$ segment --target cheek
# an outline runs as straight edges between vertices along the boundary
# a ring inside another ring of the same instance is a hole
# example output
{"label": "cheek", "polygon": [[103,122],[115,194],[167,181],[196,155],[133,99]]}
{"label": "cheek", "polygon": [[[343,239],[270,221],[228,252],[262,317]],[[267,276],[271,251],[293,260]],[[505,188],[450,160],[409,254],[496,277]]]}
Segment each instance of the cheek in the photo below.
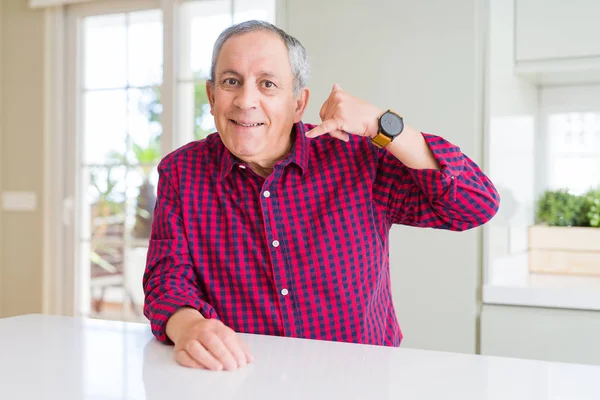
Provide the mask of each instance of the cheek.
{"label": "cheek", "polygon": [[223,97],[215,101],[214,107],[216,112],[220,113],[226,110],[228,106],[227,107],[228,102],[224,96]]}
{"label": "cheek", "polygon": [[229,108],[233,101],[233,98],[231,94],[225,91],[218,91],[215,96],[213,108],[214,108],[215,112],[220,113],[225,111]]}
{"label": "cheek", "polygon": [[295,103],[291,102],[287,100],[277,99],[268,99],[270,100],[262,101],[261,105],[265,114],[269,119],[272,124],[278,124],[287,123],[294,119],[295,107]]}

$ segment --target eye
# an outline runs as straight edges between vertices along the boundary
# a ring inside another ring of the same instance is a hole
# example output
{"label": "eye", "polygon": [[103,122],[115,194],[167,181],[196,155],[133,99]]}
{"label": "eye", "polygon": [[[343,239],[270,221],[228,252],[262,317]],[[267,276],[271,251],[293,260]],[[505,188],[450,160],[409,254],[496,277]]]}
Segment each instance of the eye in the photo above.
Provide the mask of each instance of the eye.
{"label": "eye", "polygon": [[238,84],[238,80],[234,78],[228,78],[224,80],[223,83],[230,86],[234,86]]}
{"label": "eye", "polygon": [[263,84],[265,88],[273,88],[277,86],[271,81],[267,81],[269,80],[265,81],[264,80]]}

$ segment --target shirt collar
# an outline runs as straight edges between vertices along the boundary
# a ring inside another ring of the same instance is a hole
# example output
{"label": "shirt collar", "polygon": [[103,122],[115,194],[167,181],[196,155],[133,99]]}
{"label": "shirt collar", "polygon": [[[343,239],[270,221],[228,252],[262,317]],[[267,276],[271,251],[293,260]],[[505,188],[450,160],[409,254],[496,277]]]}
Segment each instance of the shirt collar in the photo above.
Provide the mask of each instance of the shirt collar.
{"label": "shirt collar", "polygon": [[231,171],[234,166],[243,163],[229,151],[221,141],[221,145],[223,146],[223,156],[221,162],[221,167],[220,176],[223,180]]}
{"label": "shirt collar", "polygon": [[[291,150],[287,157],[275,164],[284,167],[291,163],[298,165],[303,173],[306,172],[308,165],[308,140],[305,135],[307,128],[303,122],[297,122],[292,128],[294,142]],[[243,165],[243,161],[235,156],[223,145],[224,150],[221,165],[221,169],[220,173],[221,179],[224,179],[232,170],[234,166]]]}

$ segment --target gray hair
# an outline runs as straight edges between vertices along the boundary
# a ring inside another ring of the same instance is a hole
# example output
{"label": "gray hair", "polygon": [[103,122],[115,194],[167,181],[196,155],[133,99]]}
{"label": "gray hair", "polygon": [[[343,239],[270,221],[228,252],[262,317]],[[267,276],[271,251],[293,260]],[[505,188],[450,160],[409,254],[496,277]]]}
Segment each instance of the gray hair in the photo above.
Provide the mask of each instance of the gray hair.
{"label": "gray hair", "polygon": [[310,69],[305,49],[300,42],[295,38],[276,26],[264,21],[252,20],[230,26],[220,34],[215,43],[213,50],[210,77],[210,81],[214,86],[216,64],[218,57],[223,46],[227,40],[234,36],[261,30],[273,32],[281,38],[286,46],[293,76],[293,86],[294,96],[298,96],[302,88],[306,87],[310,73]]}

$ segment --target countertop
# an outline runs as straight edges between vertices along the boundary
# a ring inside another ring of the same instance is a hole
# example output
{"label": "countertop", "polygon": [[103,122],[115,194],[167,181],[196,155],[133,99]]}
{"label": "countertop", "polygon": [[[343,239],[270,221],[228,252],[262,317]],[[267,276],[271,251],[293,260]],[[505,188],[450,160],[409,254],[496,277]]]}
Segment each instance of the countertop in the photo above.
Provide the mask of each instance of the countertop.
{"label": "countertop", "polygon": [[256,359],[254,363],[240,370],[215,372],[180,367],[173,359],[171,346],[163,345],[154,339],[147,324],[40,315],[24,315],[0,320],[0,398],[5,399],[58,399],[62,400],[81,399],[287,399],[458,399],[463,400],[518,399],[600,399],[600,366],[567,364],[399,348],[243,334]]}

